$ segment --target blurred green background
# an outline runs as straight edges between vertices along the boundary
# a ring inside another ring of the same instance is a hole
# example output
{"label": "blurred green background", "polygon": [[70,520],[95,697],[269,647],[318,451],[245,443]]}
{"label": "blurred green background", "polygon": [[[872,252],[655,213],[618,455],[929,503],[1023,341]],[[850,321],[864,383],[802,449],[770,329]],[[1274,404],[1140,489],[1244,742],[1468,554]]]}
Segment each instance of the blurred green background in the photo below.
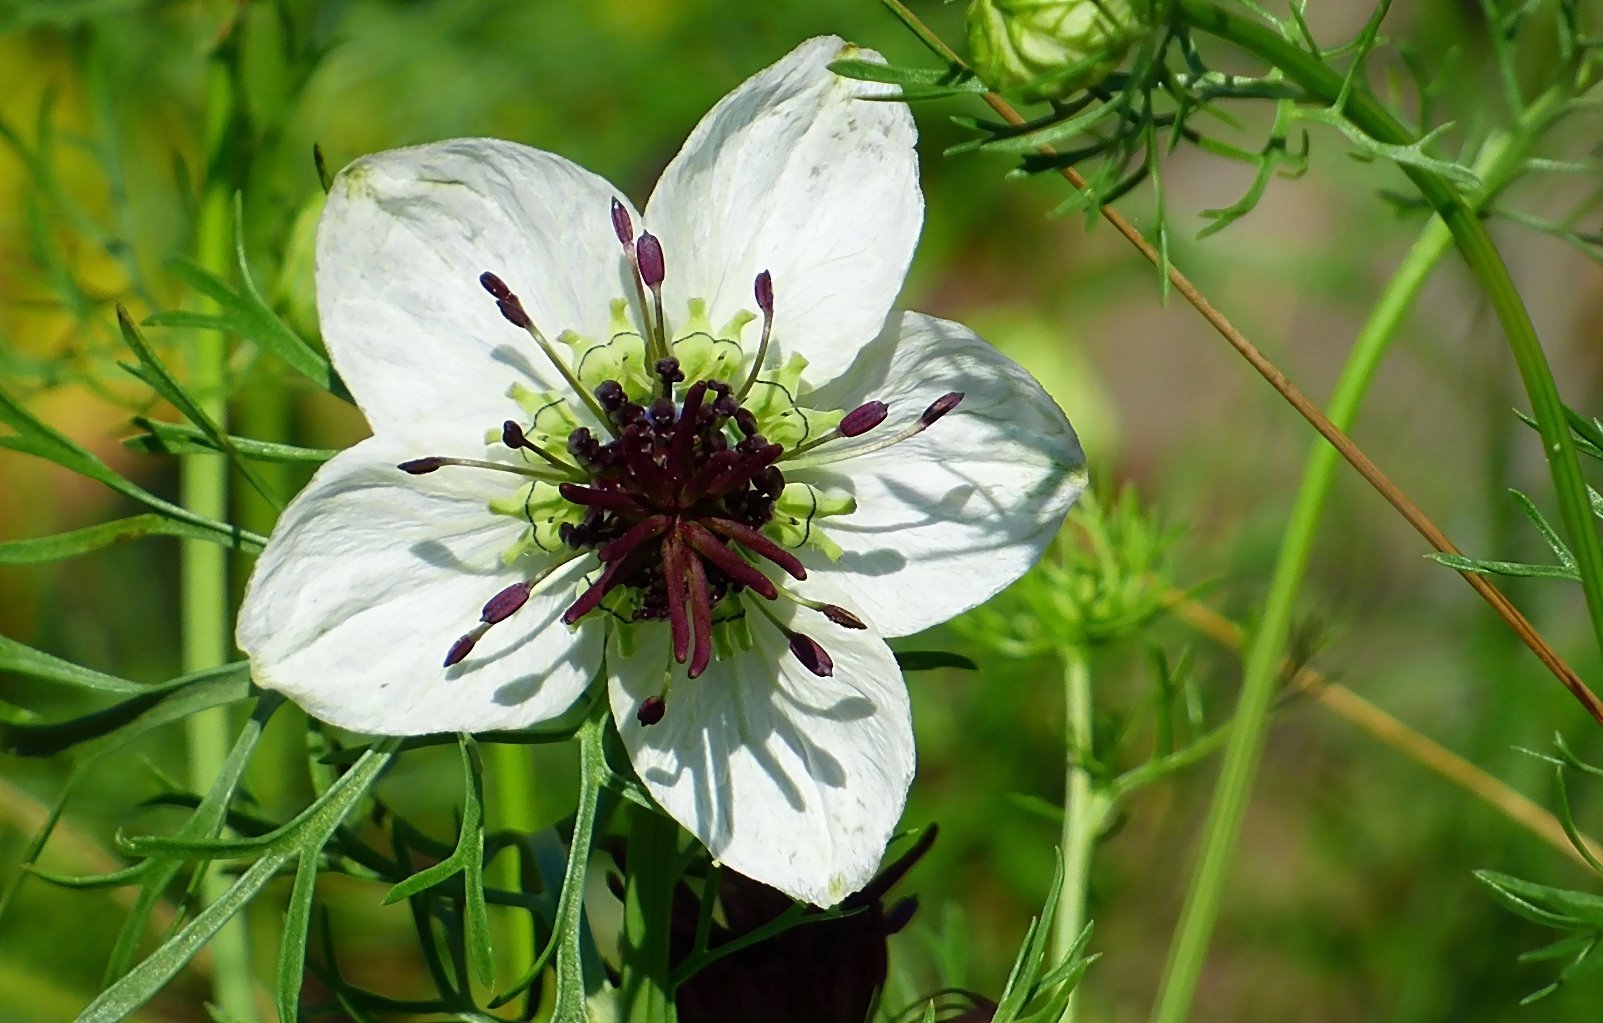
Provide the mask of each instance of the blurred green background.
{"label": "blurred green background", "polygon": [[[247,248],[260,283],[293,324],[315,332],[305,234],[320,193],[310,149],[319,142],[332,170],[364,152],[454,136],[491,134],[559,152],[604,175],[640,202],[682,138],[716,98],[811,34],[837,32],[907,65],[932,63],[915,39],[871,0],[497,2],[462,0],[253,3],[9,0],[0,18],[0,378],[39,415],[158,493],[174,490],[174,464],[122,448],[133,413],[172,416],[120,369],[113,304],[144,314],[194,303],[164,263],[192,248],[209,55],[220,40],[239,47],[248,130],[221,173],[243,182]],[[1045,214],[1068,194],[1059,180],[1008,181],[1002,157],[940,155],[964,135],[948,115],[982,111],[955,101],[918,107],[928,222],[903,305],[965,321],[1034,369],[1079,426],[1100,490],[1131,483],[1180,534],[1173,577],[1240,621],[1260,602],[1311,433],[1184,304],[1163,302],[1154,272],[1107,227]],[[1549,936],[1495,906],[1469,873],[1482,866],[1570,888],[1588,883],[1572,860],[1306,699],[1277,717],[1195,1014],[1196,1021],[1598,1020],[1603,986],[1586,979],[1525,1010],[1516,1003],[1551,972],[1514,959]],[[1517,747],[1546,748],[1558,730],[1583,758],[1603,759],[1597,728],[1458,579],[1422,558],[1423,545],[1374,493],[1343,469],[1301,606],[1321,637],[1314,665],[1547,806],[1552,772]],[[969,650],[982,671],[911,675],[921,763],[906,823],[940,822],[941,840],[899,891],[921,894],[920,915],[894,948],[909,978],[899,997],[960,985],[994,996],[1050,878],[1058,826],[1010,795],[1062,799],[1061,685],[1051,662],[1009,661],[967,644],[955,629],[918,644]],[[1308,176],[1274,183],[1253,216],[1200,244],[1201,209],[1229,204],[1249,185],[1251,169],[1182,148],[1163,167],[1176,263],[1314,398],[1326,396],[1358,325],[1422,221],[1379,200],[1377,189],[1405,187],[1396,169],[1353,161],[1328,132],[1315,137]],[[1469,552],[1535,561],[1546,554],[1505,491],[1547,491],[1539,443],[1510,413],[1524,399],[1496,326],[1461,267],[1450,258],[1432,278],[1369,402],[1354,437]],[[1189,875],[1216,765],[1210,761],[1142,794],[1098,853],[1091,889],[1098,952],[1081,997],[1084,1020],[1144,1019]],[[81,663],[151,682],[177,674],[177,546],[147,539],[47,567],[0,568],[0,633]],[[29,879],[0,923],[0,1023],[69,1020],[94,994],[126,901],[116,892],[67,893]],[[1499,233],[1570,405],[1596,413],[1603,376],[1603,274],[1559,241],[1509,228]],[[109,869],[112,833],[170,830],[175,812],[138,808],[183,766],[178,728],[87,778],[42,862],[59,870]],[[1386,30],[1444,73],[1445,120],[1497,122],[1485,27],[1474,2],[1420,0],[1392,11]],[[52,466],[0,449],[0,540],[41,536],[131,513],[111,492]],[[391,993],[417,993],[410,920],[371,887],[335,879],[324,883],[349,975]],[[236,431],[316,446],[348,445],[365,430],[354,410],[267,365],[243,366]],[[0,758],[0,882],[8,882],[69,764]],[[1577,589],[1515,580],[1505,588],[1587,679],[1599,676]],[[408,756],[381,791],[441,835],[461,786],[450,749]],[[297,719],[276,718],[248,781],[264,812],[283,817],[308,799]],[[1146,637],[1175,656],[1189,647],[1211,719],[1227,715],[1239,670],[1233,656],[1171,622]],[[1151,674],[1138,646],[1098,657],[1097,706],[1113,715],[1150,699]],[[571,750],[541,750],[541,819],[556,820],[573,807]],[[84,708],[59,690],[0,674],[1,703],[56,718]],[[139,1018],[203,1020],[204,959]],[[1371,12],[1363,0],[1326,0],[1308,13],[1322,40],[1348,39]],[[261,976],[270,979],[284,881],[251,912]],[[1572,791],[1580,826],[1603,832],[1603,785]],[[961,40],[959,6],[915,4],[949,42]],[[1557,216],[1566,189],[1526,189],[1526,208]],[[1568,125],[1572,154],[1603,135],[1598,118]],[[1150,229],[1154,204],[1139,190],[1121,208]],[[264,532],[271,516],[242,493],[238,516]],[[152,339],[181,355],[184,332],[152,331]],[[1396,55],[1378,55],[1375,79],[1398,70]],[[305,475],[274,476],[288,494]]]}

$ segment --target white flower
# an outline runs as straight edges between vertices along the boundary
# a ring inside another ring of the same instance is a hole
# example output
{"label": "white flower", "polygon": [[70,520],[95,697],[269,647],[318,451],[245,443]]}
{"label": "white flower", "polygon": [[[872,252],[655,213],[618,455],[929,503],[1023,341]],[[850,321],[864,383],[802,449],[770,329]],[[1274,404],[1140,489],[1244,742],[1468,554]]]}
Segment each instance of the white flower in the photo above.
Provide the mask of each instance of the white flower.
{"label": "white flower", "polygon": [[725,865],[804,900],[831,906],[870,879],[903,807],[915,764],[908,695],[885,638],[912,634],[979,604],[1027,570],[1084,486],[1083,459],[1069,422],[1030,376],[959,324],[891,310],[922,224],[913,123],[904,105],[856,98],[884,90],[831,75],[831,59],[874,55],[819,37],[727,95],[704,119],[666,170],[642,217],[607,182],[559,157],[508,142],[470,138],[381,153],[352,164],[334,182],[318,233],[316,282],[327,349],[375,434],[329,461],[283,514],[251,577],[236,633],[260,685],[286,693],[322,720],[367,733],[404,734],[522,728],[560,715],[602,674],[619,731],[645,788]]}

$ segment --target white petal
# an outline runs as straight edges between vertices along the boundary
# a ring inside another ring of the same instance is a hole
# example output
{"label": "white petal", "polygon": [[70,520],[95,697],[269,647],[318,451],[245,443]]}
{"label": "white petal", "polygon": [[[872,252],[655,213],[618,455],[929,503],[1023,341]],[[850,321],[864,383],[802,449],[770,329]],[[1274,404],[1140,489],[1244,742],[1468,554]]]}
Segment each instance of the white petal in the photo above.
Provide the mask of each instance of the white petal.
{"label": "white petal", "polygon": [[627,265],[611,225],[610,202],[622,194],[601,178],[560,157],[498,139],[460,139],[369,155],[343,170],[332,186],[317,235],[316,284],[323,335],[332,359],[375,431],[412,424],[421,416],[487,429],[516,414],[504,393],[513,381],[567,391],[555,369],[526,333],[506,322],[478,279],[490,270],[505,280],[549,340],[568,328],[594,338],[608,330],[608,301],[627,295]]}
{"label": "white petal", "polygon": [[810,40],[727,95],[703,118],[663,175],[647,207],[647,222],[663,243],[666,264],[665,301],[670,324],[690,297],[706,298],[715,328],[740,309],[756,311],[752,285],[758,272],[770,270],[775,290],[775,354],[800,351],[813,365],[814,379],[831,379],[879,330],[899,291],[920,230],[923,214],[912,117],[903,103],[859,99],[894,92],[891,87],[839,78],[825,66],[839,57],[878,60],[879,55],[829,36]]}
{"label": "white petal", "polygon": [[921,434],[883,450],[814,469],[787,470],[786,478],[841,489],[856,496],[856,510],[823,520],[822,528],[846,553],[836,562],[810,550],[801,557],[810,572],[846,592],[847,606],[885,636],[908,635],[948,619],[987,600],[1025,572],[1041,555],[1086,484],[1083,452],[1064,414],[1028,372],[961,325],[914,313],[901,313],[847,374],[808,402],[815,407],[851,408],[873,398],[890,405],[887,421],[852,443],[865,444],[891,436],[916,421],[935,399],[949,392],[964,392],[962,404]]}
{"label": "white petal", "polygon": [[253,572],[237,625],[236,642],[250,657],[256,683],[286,694],[321,720],[366,733],[404,735],[523,727],[561,714],[583,691],[600,665],[602,626],[587,622],[571,633],[559,617],[574,598],[576,564],[539,591],[512,617],[490,629],[467,659],[450,670],[441,666],[454,641],[477,623],[484,603],[507,586],[533,574],[528,563],[505,567],[500,556],[522,531],[518,521],[489,512],[485,498],[503,484],[484,470],[447,467],[427,476],[411,477],[394,468],[397,462],[420,454],[411,441],[382,436],[368,439],[330,460],[285,511]]}
{"label": "white petal", "polygon": [[677,664],[662,721],[642,727],[635,716],[642,701],[660,691],[669,656],[666,623],[639,626],[634,655],[622,657],[615,638],[609,645],[608,664],[613,715],[641,780],[665,809],[727,866],[803,901],[830,907],[869,883],[901,814],[915,765],[908,697],[899,668],[885,643],[872,633],[847,631],[783,601],[770,608],[823,645],[833,660],[833,677],[816,677],[790,654],[787,638],[760,612],[748,611],[755,647],[730,661],[716,660],[700,678],[691,681]]}

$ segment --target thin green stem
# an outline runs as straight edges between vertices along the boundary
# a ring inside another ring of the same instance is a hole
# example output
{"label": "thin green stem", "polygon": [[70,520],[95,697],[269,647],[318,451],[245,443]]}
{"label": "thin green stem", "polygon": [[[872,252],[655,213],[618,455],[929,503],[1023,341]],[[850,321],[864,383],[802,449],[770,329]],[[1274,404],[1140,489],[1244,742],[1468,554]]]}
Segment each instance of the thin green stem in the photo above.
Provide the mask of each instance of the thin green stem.
{"label": "thin green stem", "polygon": [[[1337,452],[1321,439],[1315,441],[1285,533],[1263,611],[1247,653],[1242,688],[1208,818],[1203,850],[1180,918],[1153,1018],[1154,1023],[1182,1023],[1186,1018],[1217,916],[1266,731],[1268,715],[1277,690],[1278,666],[1288,635],[1293,610],[1338,461]],[[1330,419],[1344,430],[1349,427],[1358,402],[1404,312],[1430,270],[1447,250],[1451,237],[1439,221],[1433,221],[1410,252],[1366,324],[1344,370],[1329,410]]]}
{"label": "thin green stem", "polygon": [[[1066,762],[1064,813],[1061,841],[1065,880],[1055,916],[1051,962],[1059,962],[1068,956],[1086,923],[1090,867],[1093,853],[1109,804],[1106,794],[1099,791],[1086,765],[1092,756],[1092,687],[1088,651],[1080,645],[1065,645],[1059,652],[1063,663],[1066,712],[1065,758]],[[1061,1023],[1072,1023],[1076,1016],[1077,993],[1072,991],[1060,1017]]]}
{"label": "thin green stem", "polygon": [[[496,809],[495,826],[526,835],[535,831],[539,823],[532,783],[536,772],[534,747],[516,744],[497,744],[492,747],[494,774],[491,784]],[[497,945],[502,948],[506,975],[516,976],[527,970],[537,955],[534,921],[519,913],[511,915]],[[509,891],[519,891],[523,884],[520,858],[514,855],[503,854],[494,866],[495,884]]]}
{"label": "thin green stem", "polygon": [[[1269,588],[1264,612],[1247,650],[1242,690],[1210,811],[1203,849],[1174,939],[1153,1016],[1154,1023],[1180,1023],[1187,1018],[1221,901],[1262,746],[1292,612],[1338,463],[1338,452],[1322,440],[1314,441]],[[1329,404],[1328,417],[1342,431],[1350,430],[1359,406],[1382,359],[1425,281],[1458,236],[1444,217],[1430,221],[1411,248],[1361,330]],[[1533,137],[1546,126],[1567,95],[1555,87],[1532,104],[1513,131],[1487,142],[1475,169],[1483,184],[1482,197],[1494,195],[1517,169]]]}
{"label": "thin green stem", "polygon": [[[1561,516],[1576,561],[1596,642],[1603,651],[1603,540],[1594,518],[1565,411],[1543,349],[1521,297],[1478,211],[1442,176],[1416,166],[1399,165],[1440,217],[1498,316],[1522,379],[1547,459]],[[1331,104],[1342,94],[1343,78],[1339,72],[1265,26],[1201,0],[1175,0],[1176,12],[1194,29],[1223,39],[1279,68],[1314,99]],[[1417,140],[1367,89],[1352,88],[1341,114],[1353,125],[1380,142],[1406,146]]]}
{"label": "thin green stem", "polygon": [[676,823],[652,809],[630,803],[625,887],[620,996],[621,1018],[632,1023],[671,1023],[676,1017],[669,979],[669,937],[678,835]]}
{"label": "thin green stem", "polygon": [[[220,665],[229,655],[230,598],[225,548],[201,540],[185,540],[181,549],[181,657],[185,674]],[[220,174],[234,111],[232,72],[226,56],[216,55],[208,66],[205,135],[210,174],[200,209],[195,243],[198,262],[210,271],[226,276],[229,268],[231,183]],[[253,1002],[247,920],[241,915],[224,926],[210,943],[214,959],[213,998],[226,1017],[246,1022],[257,1018]],[[224,335],[194,330],[190,366],[192,391],[206,415],[221,429],[226,429],[228,340]],[[185,456],[180,464],[180,501],[184,507],[211,520],[228,519],[228,462],[209,453]],[[191,779],[196,791],[207,791],[229,754],[231,725],[226,707],[190,715],[186,723]],[[205,865],[201,888],[204,901],[210,903],[231,884],[218,865]],[[201,311],[217,312],[208,298]]]}
{"label": "thin green stem", "polygon": [[[529,987],[544,970],[551,954],[556,960],[556,995],[550,1018],[553,1023],[587,1023],[590,1017],[586,998],[590,992],[586,967],[587,938],[584,917],[584,893],[602,791],[609,775],[604,748],[609,712],[605,698],[595,701],[577,734],[580,758],[580,785],[567,861],[551,940],[509,991],[491,1000],[491,1009],[503,1006]],[[591,977],[599,986],[599,976],[592,971]]]}

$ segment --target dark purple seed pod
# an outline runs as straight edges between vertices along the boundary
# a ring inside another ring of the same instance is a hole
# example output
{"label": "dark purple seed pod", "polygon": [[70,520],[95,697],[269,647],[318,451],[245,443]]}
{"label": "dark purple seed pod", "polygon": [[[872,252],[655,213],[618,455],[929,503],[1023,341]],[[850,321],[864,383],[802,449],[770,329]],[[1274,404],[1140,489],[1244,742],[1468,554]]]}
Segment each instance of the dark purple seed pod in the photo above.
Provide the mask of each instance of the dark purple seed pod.
{"label": "dark purple seed pod", "polygon": [[442,467],[446,463],[443,458],[436,456],[431,456],[411,460],[398,464],[397,468],[404,472],[414,475],[421,475],[433,472]]}
{"label": "dark purple seed pod", "polygon": [[660,241],[649,232],[642,232],[636,244],[637,259],[642,280],[647,287],[654,289],[660,286],[665,277],[665,264]]}
{"label": "dark purple seed pod", "polygon": [[616,235],[621,244],[627,246],[633,241],[634,235],[632,220],[627,210],[616,196],[611,202],[610,212],[612,224]]}
{"label": "dark purple seed pod", "polygon": [[922,424],[927,427],[955,409],[964,398],[964,392],[950,392],[935,400],[925,411],[921,417]]}
{"label": "dark purple seed pod", "polygon": [[638,708],[636,717],[640,725],[648,727],[659,723],[665,715],[665,700],[659,696],[652,696],[645,699]]}
{"label": "dark purple seed pod", "polygon": [[792,653],[809,671],[820,677],[828,677],[833,675],[833,662],[829,655],[818,642],[801,633],[790,633],[789,644]]}
{"label": "dark purple seed pod", "polygon": [[906,897],[898,901],[885,911],[882,923],[883,933],[888,936],[898,933],[908,925],[916,913],[919,905],[917,895]]}
{"label": "dark purple seed pod", "polygon": [[462,636],[453,643],[444,661],[444,667],[449,668],[459,663],[471,652],[479,638],[478,633],[469,633]]}
{"label": "dark purple seed pod", "polygon": [[529,600],[530,590],[528,583],[519,582],[505,588],[489,600],[482,610],[481,622],[492,625],[502,622],[518,611]]}
{"label": "dark purple seed pod", "polygon": [[886,403],[878,401],[870,401],[846,413],[837,428],[840,435],[847,438],[859,436],[880,425],[885,419],[888,413],[888,407]]}
{"label": "dark purple seed pod", "polygon": [[767,269],[757,275],[754,284],[754,296],[759,308],[765,316],[772,317],[774,308],[774,294],[771,274]]}
{"label": "dark purple seed pod", "polygon": [[831,604],[824,604],[818,610],[833,623],[849,629],[862,630],[867,629],[867,625],[859,618],[844,608]]}

